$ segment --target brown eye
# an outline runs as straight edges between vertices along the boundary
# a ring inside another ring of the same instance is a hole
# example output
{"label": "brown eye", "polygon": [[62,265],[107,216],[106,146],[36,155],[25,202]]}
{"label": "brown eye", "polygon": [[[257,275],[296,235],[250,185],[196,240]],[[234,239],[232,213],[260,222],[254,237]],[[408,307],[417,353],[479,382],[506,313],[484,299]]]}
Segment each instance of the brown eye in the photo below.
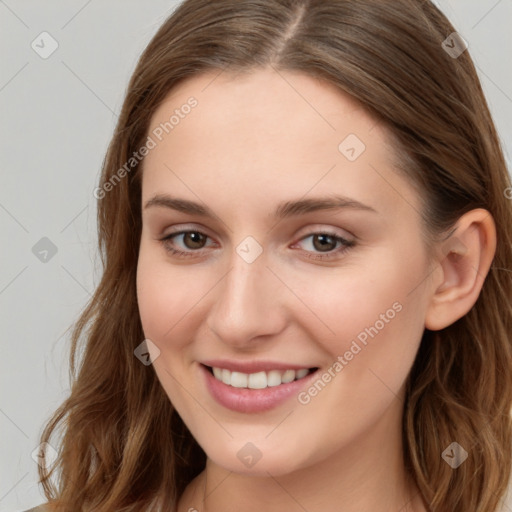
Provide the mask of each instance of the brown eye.
{"label": "brown eye", "polygon": [[313,247],[317,250],[323,252],[332,250],[336,248],[337,242],[337,238],[328,234],[314,234],[313,237]]}
{"label": "brown eye", "polygon": [[200,250],[207,246],[208,236],[198,231],[182,231],[170,234],[161,239],[160,240],[165,250],[174,255],[182,257],[189,256],[198,256],[203,252]]}
{"label": "brown eye", "polygon": [[203,248],[206,241],[207,237],[201,233],[193,231],[183,233],[183,242],[186,247],[190,249],[199,249]]}
{"label": "brown eye", "polygon": [[325,260],[342,256],[345,252],[356,245],[356,240],[348,240],[340,236],[333,233],[323,232],[315,232],[301,239],[299,243],[303,244],[304,256],[309,259],[316,260]]}

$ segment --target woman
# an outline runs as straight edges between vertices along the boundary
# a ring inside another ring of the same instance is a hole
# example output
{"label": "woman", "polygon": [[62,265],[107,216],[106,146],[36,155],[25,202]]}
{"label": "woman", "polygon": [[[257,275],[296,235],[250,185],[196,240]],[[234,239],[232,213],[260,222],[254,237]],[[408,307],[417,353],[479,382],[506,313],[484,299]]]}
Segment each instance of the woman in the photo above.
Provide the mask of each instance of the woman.
{"label": "woman", "polygon": [[[65,431],[54,470],[57,487],[44,465],[39,470],[50,510],[295,511],[497,511],[510,476],[511,450],[512,361],[509,337],[512,327],[512,257],[510,183],[499,141],[473,65],[462,38],[433,4],[419,0],[308,1],[304,0],[215,1],[187,0],[169,17],[145,50],[133,75],[97,190],[100,247],[104,266],[103,281],[74,329],[71,365],[76,377],[69,397],[46,426],[41,442],[49,442],[60,426]],[[82,338],[86,343],[79,365],[75,364]]]}

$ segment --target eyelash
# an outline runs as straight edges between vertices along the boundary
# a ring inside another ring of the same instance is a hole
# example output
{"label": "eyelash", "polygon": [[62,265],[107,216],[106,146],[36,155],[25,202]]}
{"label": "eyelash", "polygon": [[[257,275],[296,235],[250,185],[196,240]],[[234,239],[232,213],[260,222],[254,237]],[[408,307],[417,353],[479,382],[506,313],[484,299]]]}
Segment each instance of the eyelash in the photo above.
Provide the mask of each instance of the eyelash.
{"label": "eyelash", "polygon": [[[316,260],[325,260],[332,259],[343,254],[351,248],[356,245],[356,241],[350,241],[346,239],[328,231],[320,231],[311,233],[300,239],[299,242],[300,242],[314,235],[326,235],[333,238],[336,243],[340,242],[342,244],[343,248],[326,253],[305,251],[306,253],[305,257]],[[190,233],[197,233],[206,237],[209,238],[206,234],[196,230],[185,230],[168,235],[163,238],[159,239],[166,251],[177,257],[188,257],[195,256],[201,249],[197,250],[181,251],[170,246],[169,243],[174,237]]]}

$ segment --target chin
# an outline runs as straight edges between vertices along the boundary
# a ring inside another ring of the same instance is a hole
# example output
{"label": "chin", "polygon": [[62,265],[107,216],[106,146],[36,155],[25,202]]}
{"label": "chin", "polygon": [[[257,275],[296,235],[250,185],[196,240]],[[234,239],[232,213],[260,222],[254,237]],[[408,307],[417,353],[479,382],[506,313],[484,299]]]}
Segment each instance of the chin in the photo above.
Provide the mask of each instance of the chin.
{"label": "chin", "polygon": [[228,446],[219,444],[214,447],[206,447],[207,456],[212,462],[228,471],[243,475],[268,477],[269,475],[276,476],[280,476],[288,474],[308,466],[308,459],[304,457],[296,447],[301,444],[292,442],[288,450],[281,449],[268,443],[264,446],[249,442],[234,442]]}

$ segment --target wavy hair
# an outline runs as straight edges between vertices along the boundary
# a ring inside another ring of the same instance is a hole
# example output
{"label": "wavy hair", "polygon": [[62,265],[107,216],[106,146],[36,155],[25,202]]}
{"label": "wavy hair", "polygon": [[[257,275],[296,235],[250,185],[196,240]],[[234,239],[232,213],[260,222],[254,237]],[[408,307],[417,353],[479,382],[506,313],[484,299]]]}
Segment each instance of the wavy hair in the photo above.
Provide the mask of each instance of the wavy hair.
{"label": "wavy hair", "polygon": [[[303,73],[327,81],[350,95],[386,127],[394,141],[398,168],[418,190],[423,201],[422,217],[428,247],[450,229],[461,215],[476,207],[488,210],[495,220],[498,240],[495,257],[475,306],[463,317],[440,332],[426,330],[407,382],[403,421],[404,463],[432,512],[495,512],[506,489],[511,471],[512,334],[512,207],[505,194],[511,185],[500,142],[469,51],[453,59],[441,43],[456,30],[435,5],[426,0],[186,0],[171,13],[142,53],[128,85],[119,120],[104,159],[99,187],[109,192],[98,199],[98,230],[102,278],[72,330],[70,354],[71,393],[46,424],[40,440],[60,447],[58,458],[51,467],[39,467],[40,481],[52,509],[66,511],[157,511],[162,504],[174,511],[185,486],[204,468],[206,457],[174,409],[151,366],[143,366],[133,355],[144,336],[137,306],[136,273],[141,230],[141,163],[136,164],[110,187],[106,186],[145,142],[151,116],[174,86],[191,76],[210,70],[246,72],[266,67]],[[455,470],[445,463],[440,454],[455,440],[470,453],[468,459]],[[50,440],[60,433],[58,444]]]}

